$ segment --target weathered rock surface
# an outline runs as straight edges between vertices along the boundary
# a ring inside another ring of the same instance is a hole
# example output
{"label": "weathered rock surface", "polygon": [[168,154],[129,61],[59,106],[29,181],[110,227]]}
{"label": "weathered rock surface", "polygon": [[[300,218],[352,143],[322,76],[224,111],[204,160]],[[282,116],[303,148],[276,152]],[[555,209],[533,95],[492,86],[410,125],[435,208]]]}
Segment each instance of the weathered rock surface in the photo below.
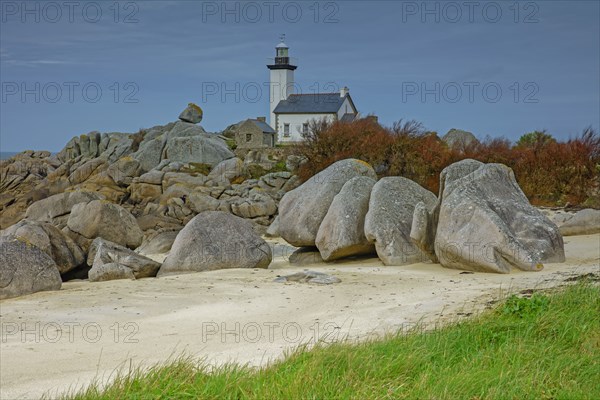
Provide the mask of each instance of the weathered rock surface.
{"label": "weathered rock surface", "polygon": [[320,226],[334,198],[339,192],[347,181],[358,176],[366,176],[377,180],[376,175],[372,167],[363,161],[352,159],[340,160],[312,177],[299,187],[286,193],[281,200],[279,206],[280,226],[279,233],[287,242],[295,246],[315,246],[316,237]]}
{"label": "weathered rock surface", "polygon": [[269,159],[268,155],[262,151],[258,150],[250,150],[244,158],[244,163],[246,167],[255,166],[259,166],[267,170],[271,168],[274,164],[273,160]]}
{"label": "weathered rock surface", "polygon": [[265,236],[270,237],[279,237],[279,216],[276,216],[266,231]]}
{"label": "weathered rock surface", "polygon": [[538,210],[530,205],[517,183],[511,169],[501,164],[483,164],[473,160],[465,160],[448,166],[441,174],[440,181],[439,215],[435,239],[435,252],[441,264],[445,267],[477,271],[507,273],[514,267],[526,271],[536,271],[542,269],[545,262],[563,262],[565,258],[563,240],[557,227]]}
{"label": "weathered rock surface", "polygon": [[590,209],[585,209],[579,211],[565,221],[561,224],[559,224],[559,229],[561,234],[566,236],[575,235],[584,235],[600,233],[600,210]]}
{"label": "weathered rock surface", "polygon": [[232,268],[267,268],[271,261],[272,255],[269,245],[253,231],[252,224],[248,221],[224,212],[216,211],[207,211],[196,216],[188,223],[178,235],[172,247],[170,254],[164,262],[157,276]]}
{"label": "weathered rock surface", "polygon": [[131,250],[101,238],[97,238],[92,242],[88,256],[88,264],[93,266],[89,273],[89,277],[90,281],[103,281],[115,279],[129,279],[133,278],[137,279],[147,277],[155,277],[160,267],[160,264],[150,259]]}
{"label": "weathered rock surface", "polygon": [[220,201],[209,195],[201,192],[193,192],[188,196],[186,200],[186,204],[190,209],[199,214],[205,211],[216,211],[220,205]]}
{"label": "weathered rock surface", "polygon": [[243,161],[237,157],[222,161],[213,168],[208,175],[209,179],[220,181],[224,179],[231,183],[238,183],[244,180],[248,175],[246,168]]}
{"label": "weathered rock surface", "polygon": [[287,170],[293,173],[293,172],[297,171],[300,166],[308,161],[306,157],[295,155],[289,155],[286,159],[286,166]]}
{"label": "weathered rock surface", "polygon": [[207,134],[202,128],[196,125],[180,121],[174,125],[173,129],[166,134],[166,144],[162,155],[162,159],[168,159],[172,161],[183,162],[191,162],[208,164],[213,167],[222,161],[234,157],[234,155],[230,150],[225,141],[214,135]]}
{"label": "weathered rock surface", "polygon": [[373,187],[370,198],[368,211],[365,218],[364,231],[367,239],[375,245],[378,256],[385,265],[402,265],[425,261],[429,259],[422,251],[413,244],[410,235],[414,210],[417,203],[423,202],[429,210],[433,209],[436,203],[436,196],[413,181],[402,177],[385,177],[378,181]]}
{"label": "weathered rock surface", "polygon": [[117,185],[124,186],[129,186],[132,182],[134,177],[138,177],[142,171],[140,163],[137,159],[129,156],[121,158],[115,163],[114,163],[108,167],[107,172],[108,176],[110,176]]}
{"label": "weathered rock surface", "polygon": [[87,203],[95,200],[99,200],[103,199],[103,196],[96,193],[78,191],[74,192],[66,192],[54,195],[38,201],[30,205],[27,210],[25,215],[27,219],[46,222],[55,222],[57,218],[70,214],[72,207],[79,203]]}
{"label": "weathered rock surface", "polygon": [[41,291],[52,290],[60,290],[62,283],[60,274],[56,265],[50,257],[40,249],[14,236],[9,235],[0,237],[0,299],[12,298]]}
{"label": "weathered rock surface", "polygon": [[51,257],[55,263],[60,273],[63,274],[83,264],[85,260],[85,255],[79,246],[69,237],[56,227],[48,223],[29,220],[25,219],[1,232],[1,236],[11,235],[39,248]]}
{"label": "weathered rock surface", "polygon": [[95,200],[88,203],[79,203],[72,208],[67,224],[69,230],[88,239],[93,239],[100,237],[107,240],[133,249],[138,247],[142,243],[143,233],[139,227],[136,220],[130,212],[118,205],[101,200]]}
{"label": "weathered rock surface", "polygon": [[273,172],[260,177],[258,184],[259,187],[265,190],[276,191],[282,190],[292,177],[291,173],[287,172]]}
{"label": "weathered rock surface", "polygon": [[29,204],[54,193],[50,192],[52,188],[44,184],[48,175],[53,173],[56,168],[59,164],[55,160],[50,158],[48,152],[43,152],[25,151],[7,160],[0,160],[0,229],[5,228],[21,220]]}
{"label": "weathered rock surface", "polygon": [[158,137],[141,143],[139,149],[131,156],[139,161],[141,170],[146,172],[150,171],[154,168],[159,165],[162,159],[163,150],[166,143],[166,139],[162,137]]}
{"label": "weathered rock surface", "polygon": [[271,197],[265,194],[258,192],[252,192],[249,196],[231,204],[231,210],[233,214],[245,218],[253,218],[265,216],[273,216],[277,211],[277,205]]}
{"label": "weathered rock surface", "polygon": [[166,229],[157,232],[149,237],[145,239],[141,246],[136,249],[135,251],[140,254],[145,255],[150,255],[161,254],[169,252],[180,230],[170,229]]}
{"label": "weathered rock surface", "polygon": [[291,253],[288,258],[288,262],[292,265],[297,266],[311,265],[314,264],[323,263],[324,261],[321,256],[320,253],[316,247],[301,247]]}
{"label": "weathered rock surface", "polygon": [[324,261],[329,261],[353,255],[369,254],[375,252],[375,246],[365,237],[364,228],[366,215],[369,208],[370,193],[376,181],[368,177],[360,176],[351,179],[345,183],[341,190],[334,198],[328,211],[321,224],[316,237],[316,245]]}
{"label": "weathered rock surface", "polygon": [[90,282],[98,282],[114,280],[127,279],[135,279],[133,271],[129,268],[124,265],[117,263],[106,263],[92,268],[88,273],[88,278]]}

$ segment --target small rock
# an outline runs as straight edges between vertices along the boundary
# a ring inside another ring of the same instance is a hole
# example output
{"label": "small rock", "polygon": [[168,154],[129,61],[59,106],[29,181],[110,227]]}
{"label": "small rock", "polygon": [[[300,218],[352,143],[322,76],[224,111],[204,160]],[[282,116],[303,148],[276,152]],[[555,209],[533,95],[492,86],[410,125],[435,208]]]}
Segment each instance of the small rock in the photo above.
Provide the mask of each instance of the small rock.
{"label": "small rock", "polygon": [[285,276],[277,277],[279,278],[274,279],[274,282],[284,283],[289,282],[310,283],[327,285],[331,284],[340,283],[341,281],[340,279],[334,276],[319,272],[307,270],[307,271],[297,273]]}

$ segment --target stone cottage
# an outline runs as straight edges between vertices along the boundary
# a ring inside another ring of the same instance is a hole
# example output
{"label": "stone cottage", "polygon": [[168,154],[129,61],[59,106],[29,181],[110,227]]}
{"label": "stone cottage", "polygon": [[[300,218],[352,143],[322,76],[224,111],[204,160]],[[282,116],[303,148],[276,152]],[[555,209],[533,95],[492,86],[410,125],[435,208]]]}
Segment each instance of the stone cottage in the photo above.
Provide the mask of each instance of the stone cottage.
{"label": "stone cottage", "polygon": [[235,135],[235,141],[238,149],[254,149],[259,148],[274,147],[277,140],[277,136],[275,130],[268,125],[265,117],[259,117],[256,119],[248,119],[240,124]]}

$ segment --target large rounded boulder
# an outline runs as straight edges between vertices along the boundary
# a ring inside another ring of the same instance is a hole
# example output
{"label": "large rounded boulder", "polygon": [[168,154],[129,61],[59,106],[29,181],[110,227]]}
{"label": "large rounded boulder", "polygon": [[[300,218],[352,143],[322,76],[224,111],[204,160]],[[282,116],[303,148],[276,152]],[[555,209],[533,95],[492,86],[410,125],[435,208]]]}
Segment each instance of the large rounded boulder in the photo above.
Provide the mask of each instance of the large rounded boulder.
{"label": "large rounded boulder", "polygon": [[180,232],[177,236],[169,254],[159,271],[158,276],[234,268],[267,268],[272,259],[271,247],[259,236],[255,233],[251,222],[225,212],[217,211],[206,211],[193,218]]}
{"label": "large rounded boulder", "polygon": [[422,201],[430,211],[434,208],[436,203],[436,196],[413,181],[402,177],[385,177],[378,181],[374,186],[371,193],[369,204],[369,210],[365,218],[364,231],[367,239],[375,245],[378,256],[385,265],[402,265],[425,261],[430,258],[412,243],[410,234],[415,206]]}
{"label": "large rounded boulder", "polygon": [[143,234],[135,218],[129,211],[118,205],[102,200],[96,200],[88,203],[82,203],[75,205],[71,211],[67,224],[69,230],[89,241],[99,237],[126,247],[133,249],[137,248],[142,242]]}
{"label": "large rounded boulder", "polygon": [[537,271],[543,269],[543,263],[561,262],[565,260],[563,239],[557,226],[531,205],[517,183],[513,171],[507,166],[500,164],[485,164],[472,160],[465,160],[448,167],[442,172],[435,244],[435,252],[441,264],[446,267],[458,269],[488,272],[509,273],[512,268],[528,271]]}
{"label": "large rounded boulder", "polygon": [[79,246],[69,237],[60,230],[52,225],[44,222],[32,221],[25,219],[1,232],[2,236],[12,235],[37,247],[43,251],[51,257],[55,263],[60,273],[63,274],[83,264],[85,260],[85,255]]}
{"label": "large rounded boulder", "polygon": [[307,246],[315,246],[317,234],[321,224],[327,213],[334,198],[340,191],[346,182],[355,177],[362,176],[377,179],[376,173],[368,163],[355,159],[346,159],[337,162],[312,177],[295,189],[286,193],[281,200],[279,206],[279,233],[281,237],[291,244],[298,247]]}
{"label": "large rounded boulder", "polygon": [[375,252],[375,246],[366,239],[364,231],[364,222],[369,206],[370,193],[377,181],[365,176],[358,176],[345,183],[341,190],[334,198],[320,226],[316,239],[316,245],[324,261],[329,261],[349,256],[368,254]]}
{"label": "large rounded boulder", "polygon": [[62,283],[59,271],[54,261],[45,252],[22,239],[11,235],[0,237],[0,299],[12,298],[41,291],[54,290],[60,290]]}

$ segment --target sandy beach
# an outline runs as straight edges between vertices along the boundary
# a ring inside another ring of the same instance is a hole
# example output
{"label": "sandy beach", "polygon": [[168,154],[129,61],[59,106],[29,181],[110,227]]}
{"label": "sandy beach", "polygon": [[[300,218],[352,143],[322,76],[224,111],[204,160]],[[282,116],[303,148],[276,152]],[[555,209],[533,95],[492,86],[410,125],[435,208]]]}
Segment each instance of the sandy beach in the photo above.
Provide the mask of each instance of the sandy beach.
{"label": "sandy beach", "polygon": [[[568,284],[570,278],[591,273],[600,276],[600,234],[584,236],[565,237],[566,263],[546,265],[543,271],[537,273],[516,271],[508,275],[463,272],[425,263],[399,267],[386,267],[376,258],[327,265],[322,263],[303,267],[290,267],[284,255],[278,255],[267,270],[227,270],[131,281],[123,280],[98,283],[83,281],[68,281],[59,292],[44,292],[0,302],[0,315],[2,327],[0,398],[38,398],[45,393],[51,396],[87,384],[94,378],[107,380],[118,367],[126,369],[133,365],[151,365],[183,353],[203,358],[209,363],[237,362],[263,365],[303,343],[312,343],[316,340],[364,339],[410,327],[419,321],[434,324],[464,318],[507,294],[533,288],[544,288]],[[305,269],[329,273],[341,279],[342,283],[326,286],[297,283],[274,283],[273,278],[301,271]]]}

